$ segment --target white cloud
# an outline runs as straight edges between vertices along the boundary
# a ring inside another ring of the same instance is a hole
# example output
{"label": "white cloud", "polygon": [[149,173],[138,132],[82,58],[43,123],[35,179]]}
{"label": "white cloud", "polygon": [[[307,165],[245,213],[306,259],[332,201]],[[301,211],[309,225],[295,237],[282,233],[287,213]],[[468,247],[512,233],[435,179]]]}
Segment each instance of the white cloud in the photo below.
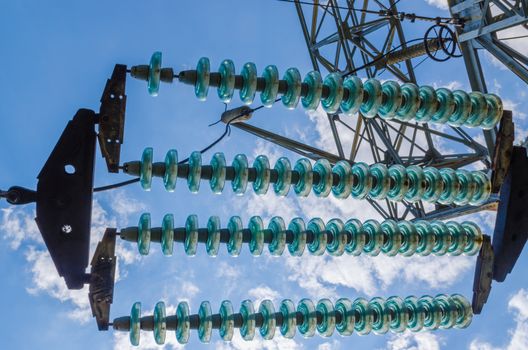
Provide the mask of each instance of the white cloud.
{"label": "white cloud", "polygon": [[441,338],[435,334],[428,332],[412,333],[408,331],[397,335],[392,335],[390,340],[387,343],[386,350],[439,350],[443,342]]}
{"label": "white cloud", "polygon": [[34,218],[36,216],[34,212],[30,215],[20,207],[10,207],[8,208],[1,209],[2,213],[2,220],[0,224],[0,232],[2,233],[3,239],[8,241],[11,248],[15,250],[19,248],[21,244],[24,240],[33,241],[43,243],[43,241],[35,221]]}
{"label": "white cloud", "polygon": [[331,341],[333,342],[326,342],[319,345],[317,349],[320,350],[337,350],[341,348],[341,343],[338,341],[336,340]]}
{"label": "white cloud", "polygon": [[244,341],[237,330],[234,333],[232,341],[228,343],[221,341],[217,341],[215,344],[215,348],[219,350],[258,350],[262,349],[271,350],[292,350],[303,349],[302,345],[298,344],[295,340],[282,337],[277,328],[274,338],[270,340],[263,340],[257,329],[255,337],[252,341]]}
{"label": "white cloud", "polygon": [[260,285],[256,287],[249,290],[248,293],[249,297],[251,297],[254,304],[258,305],[260,304],[262,300],[267,299],[274,301],[276,305],[280,295],[279,294],[278,292],[265,285]]}
{"label": "white cloud", "polygon": [[426,2],[430,5],[438,8],[443,10],[447,10],[448,9],[448,5],[447,0],[426,0]]}

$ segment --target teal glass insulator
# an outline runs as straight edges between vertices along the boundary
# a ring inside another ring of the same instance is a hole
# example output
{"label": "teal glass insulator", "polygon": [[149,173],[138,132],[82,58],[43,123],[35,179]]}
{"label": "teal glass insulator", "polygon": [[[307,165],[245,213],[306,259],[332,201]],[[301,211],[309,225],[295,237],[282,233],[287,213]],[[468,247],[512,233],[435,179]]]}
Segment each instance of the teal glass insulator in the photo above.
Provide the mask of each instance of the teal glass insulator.
{"label": "teal glass insulator", "polygon": [[419,122],[429,122],[438,109],[437,104],[438,104],[435,90],[432,87],[424,85],[419,87],[420,106],[416,114],[415,120]]}
{"label": "teal glass insulator", "polygon": [[335,329],[336,320],[335,319],[335,311],[334,306],[329,299],[322,299],[317,303],[316,310],[322,315],[322,321],[317,324],[317,330],[321,336],[326,337],[330,337],[333,333]]}
{"label": "teal glass insulator", "polygon": [[212,311],[210,303],[207,301],[203,301],[200,306],[198,314],[200,321],[198,329],[198,333],[200,341],[204,343],[209,343],[211,338],[212,330]]}
{"label": "teal glass insulator", "polygon": [[217,90],[218,96],[222,102],[226,103],[230,102],[233,96],[235,83],[235,69],[234,64],[232,60],[226,59],[220,65],[219,69],[220,79],[220,83]]}
{"label": "teal glass insulator", "polygon": [[306,338],[314,336],[317,324],[317,315],[314,303],[309,299],[303,298],[305,299],[301,299],[297,307],[297,312],[301,313],[303,317],[303,322],[297,325],[298,329],[302,336]]}
{"label": "teal glass insulator", "polygon": [[385,334],[390,330],[391,316],[389,310],[385,306],[385,300],[379,297],[374,297],[369,302],[369,307],[372,311],[373,315],[372,331],[376,334]]}
{"label": "teal glass insulator", "polygon": [[148,147],[143,150],[140,166],[140,183],[142,188],[146,191],[150,191],[151,187],[152,179],[152,172],[153,152],[153,148]]}
{"label": "teal glass insulator", "polygon": [[297,68],[289,68],[285,73],[283,78],[287,83],[288,88],[286,92],[281,99],[284,106],[288,109],[295,109],[299,102],[301,94],[301,76]]}
{"label": "teal glass insulator", "polygon": [[228,253],[232,256],[238,256],[241,250],[243,241],[243,234],[242,229],[243,231],[242,221],[239,216],[232,216],[229,220],[228,225],[229,235],[230,233],[229,240],[227,246]]}
{"label": "teal glass insulator", "polygon": [[444,185],[440,172],[437,168],[431,167],[426,167],[423,169],[424,177],[426,183],[424,192],[422,196],[422,200],[431,203],[437,202],[441,195],[444,189],[443,185]]}
{"label": "teal glass insulator", "polygon": [[255,333],[256,322],[255,319],[255,311],[252,300],[245,300],[241,303],[240,312],[242,319],[242,324],[240,328],[240,333],[243,339],[247,341],[253,340]]}
{"label": "teal glass insulator", "polygon": [[464,249],[464,254],[469,255],[473,255],[477,254],[480,250],[482,245],[483,239],[483,235],[481,229],[475,223],[467,221],[460,223],[464,229],[466,234],[468,238],[466,247]]}
{"label": "teal glass insulator", "polygon": [[471,174],[473,178],[475,185],[475,189],[472,197],[468,204],[472,205],[477,206],[482,204],[489,199],[491,192],[491,181],[483,172],[479,171],[472,171]]}
{"label": "teal glass insulator", "polygon": [[441,221],[436,220],[431,222],[431,226],[435,237],[435,244],[433,248],[432,253],[435,255],[441,256],[446,254],[453,241],[453,238],[449,229],[446,224]]}
{"label": "teal glass insulator", "polygon": [[249,248],[252,255],[257,256],[261,255],[264,245],[264,225],[262,220],[260,216],[252,216],[249,221],[248,227],[251,233],[251,238],[249,244]]}
{"label": "teal glass insulator", "polygon": [[395,256],[399,251],[401,247],[402,243],[402,236],[398,225],[396,221],[389,219],[381,222],[381,227],[382,233],[384,237],[384,243],[382,244],[381,251],[386,255],[391,256]]}
{"label": "teal glass insulator", "polygon": [[162,251],[164,255],[168,256],[172,255],[173,251],[174,241],[174,218],[172,214],[167,214],[163,217],[162,224],[161,245]]}
{"label": "teal glass insulator", "polygon": [[248,182],[248,162],[247,157],[243,154],[237,154],[232,162],[232,166],[234,169],[235,176],[231,183],[233,191],[237,195],[242,195],[246,190]]}
{"label": "teal glass insulator", "polygon": [[404,256],[410,256],[414,254],[418,248],[419,240],[420,238],[418,233],[414,224],[404,220],[397,223],[401,234],[402,240],[398,253]]}
{"label": "teal glass insulator", "polygon": [[199,229],[198,219],[197,215],[193,215],[188,216],[186,220],[185,227],[185,238],[184,247],[186,254],[190,256],[195,256],[198,244],[198,227]]}
{"label": "teal glass insulator", "polygon": [[153,314],[153,321],[154,325],[153,329],[153,333],[155,341],[158,345],[162,345],[165,343],[166,333],[166,311],[165,304],[160,301],[155,306]]}
{"label": "teal glass insulator", "polygon": [[279,85],[279,75],[277,67],[274,65],[268,65],[264,70],[262,77],[264,78],[265,82],[265,87],[260,96],[262,104],[266,107],[271,107],[274,103],[277,97]]}
{"label": "teal glass insulator", "polygon": [[139,302],[135,302],[132,307],[131,309],[130,318],[130,331],[129,335],[130,343],[135,346],[138,346],[140,341],[140,329],[141,307],[141,303]]}
{"label": "teal glass insulator", "polygon": [[217,216],[212,216],[208,218],[207,228],[207,232],[206,251],[209,256],[217,256],[219,250],[221,233],[220,232],[221,227],[220,218]]}
{"label": "teal glass insulator", "polygon": [[345,298],[341,298],[336,301],[335,305],[335,309],[336,313],[341,313],[341,318],[340,322],[336,322],[336,329],[340,335],[345,336],[349,336],[353,334],[355,323],[355,315],[353,310],[352,303],[349,299]]}
{"label": "teal glass insulator", "polygon": [[452,294],[451,299],[456,306],[457,314],[456,321],[453,327],[459,329],[467,328],[471,323],[473,314],[471,305],[466,298],[459,294]]}
{"label": "teal glass insulator", "polygon": [[381,250],[383,243],[383,234],[380,223],[375,220],[367,220],[363,225],[363,230],[366,235],[366,240],[365,244],[363,248],[363,252],[371,256],[378,256]]}
{"label": "teal glass insulator", "polygon": [[286,338],[292,338],[295,336],[296,328],[296,309],[294,304],[291,300],[286,299],[281,302],[279,311],[282,315],[282,320],[283,318],[282,324],[280,327],[280,331],[282,335]]}
{"label": "teal glass insulator", "polygon": [[348,98],[341,100],[341,110],[344,114],[349,116],[353,115],[358,112],[361,106],[363,99],[363,84],[360,78],[356,76],[349,76],[344,80],[343,85],[344,89],[348,90]]}
{"label": "teal glass insulator", "polygon": [[390,317],[389,328],[391,332],[396,333],[401,333],[406,329],[409,322],[409,315],[403,301],[400,297],[395,296],[391,296],[386,300],[385,304],[385,308],[389,313]]}
{"label": "teal glass insulator", "polygon": [[317,197],[327,197],[331,191],[333,182],[332,168],[330,162],[326,159],[318,159],[313,167],[313,172],[319,175],[319,183],[313,183],[313,191]]}
{"label": "teal glass insulator", "polygon": [[292,256],[301,256],[305,250],[307,237],[306,228],[305,224],[302,218],[297,217],[290,221],[287,229],[293,232],[293,239],[292,243],[288,244],[288,250]]}
{"label": "teal glass insulator", "polygon": [[212,175],[210,181],[210,186],[213,193],[220,194],[223,190],[225,184],[226,172],[226,161],[223,153],[218,152],[213,155],[210,163],[212,170]]}
{"label": "teal glass insulator", "polygon": [[298,173],[299,177],[298,182],[294,186],[294,190],[297,196],[304,197],[308,196],[312,188],[313,182],[313,174],[311,162],[306,158],[301,158],[295,163],[294,170]]}
{"label": "teal glass insulator", "polygon": [[179,344],[186,344],[188,341],[190,333],[190,309],[188,303],[183,301],[177,305],[176,314],[177,321],[176,334],[176,338]]}
{"label": "teal glass insulator", "polygon": [[240,98],[243,103],[247,105],[252,104],[255,96],[257,85],[257,72],[256,65],[251,62],[247,62],[243,67],[241,71],[241,75],[243,79],[243,85],[240,91]]}
{"label": "teal glass insulator", "polygon": [[412,83],[406,83],[401,86],[402,98],[402,103],[397,110],[395,118],[402,121],[407,121],[412,120],[415,116],[420,106],[420,95],[418,86]]}
{"label": "teal glass insulator", "polygon": [[443,190],[441,195],[437,202],[441,204],[447,205],[453,203],[458,193],[459,186],[458,179],[454,170],[449,168],[440,168],[440,174],[442,178],[443,186]]}
{"label": "teal glass insulator", "polygon": [[151,237],[151,218],[149,213],[143,213],[140,217],[138,225],[138,236],[137,240],[139,253],[142,255],[148,255],[150,247]]}
{"label": "teal glass insulator", "polygon": [[334,165],[332,169],[332,173],[337,175],[339,178],[339,184],[332,186],[332,191],[333,195],[337,198],[346,198],[350,195],[352,188],[352,184],[353,180],[352,175],[352,170],[350,164],[346,161],[340,160]]}
{"label": "teal glass insulator", "polygon": [[372,177],[370,174],[370,170],[369,166],[365,163],[361,162],[357,162],[352,165],[352,174],[354,178],[351,193],[352,197],[356,199],[362,199],[366,197],[369,193],[372,188]]}
{"label": "teal glass insulator", "polygon": [[453,90],[453,95],[455,103],[455,107],[453,113],[449,118],[447,122],[450,126],[458,127],[462,126],[468,118],[471,112],[471,100],[468,94],[461,90]]}
{"label": "teal glass insulator", "polygon": [[464,126],[471,127],[476,127],[480,126],[485,119],[488,113],[488,105],[484,94],[480,92],[475,91],[469,93],[470,98],[471,102],[471,111],[470,115],[466,121],[465,120]]}
{"label": "teal glass insulator", "polygon": [[382,94],[382,87],[379,81],[375,79],[368,79],[363,86],[364,90],[368,95],[367,100],[362,102],[360,109],[362,115],[367,118],[373,118],[377,115],[378,111],[382,104],[383,95]]}
{"label": "teal glass insulator", "polygon": [[187,180],[187,182],[189,189],[192,193],[196,193],[199,191],[201,176],[201,164],[202,166],[201,154],[198,150],[191,153],[188,162],[189,170]]}
{"label": "teal glass insulator", "polygon": [[435,296],[435,301],[440,311],[441,316],[439,328],[442,329],[449,329],[453,327],[456,322],[457,314],[456,305],[449,296],[444,294],[440,294]]}
{"label": "teal glass insulator", "polygon": [[468,238],[469,238],[461,224],[453,221],[450,221],[446,223],[452,238],[452,242],[448,249],[448,254],[455,256],[461,255],[468,244]]}
{"label": "teal glass insulator", "polygon": [[162,52],[154,52],[151,58],[149,66],[149,70],[147,88],[150,95],[154,97],[158,95],[160,82],[161,69],[162,59]]}
{"label": "teal glass insulator", "polygon": [[271,256],[281,256],[285,248],[286,242],[286,230],[285,223],[282,217],[276,216],[270,220],[268,228],[272,233],[272,240],[268,246]]}
{"label": "teal glass insulator", "polygon": [[344,223],[339,219],[335,218],[331,220],[326,224],[326,229],[333,238],[331,243],[327,244],[327,251],[330,255],[335,256],[339,256],[343,255],[347,241],[347,235],[344,229]]}
{"label": "teal glass insulator", "polygon": [[272,339],[275,333],[276,324],[275,313],[275,309],[273,304],[271,300],[265,299],[260,304],[259,308],[259,312],[262,316],[263,320],[263,323],[259,330],[262,337],[267,340]]}
{"label": "teal glass insulator", "polygon": [[435,245],[435,233],[430,223],[424,220],[419,220],[413,223],[415,227],[419,238],[417,247],[416,252],[419,255],[423,256],[427,256],[431,254]]}
{"label": "teal glass insulator", "polygon": [[388,169],[386,165],[381,163],[377,163],[370,166],[370,174],[372,178],[372,186],[369,193],[369,198],[376,200],[381,200],[386,198],[388,193],[390,189],[390,178]]}
{"label": "teal glass insulator", "polygon": [[429,330],[434,330],[439,328],[441,320],[441,311],[437,304],[435,299],[431,296],[425,295],[418,299],[418,304],[422,306],[425,312],[424,329]]}
{"label": "teal glass insulator", "polygon": [[370,333],[372,329],[372,325],[374,320],[372,309],[371,309],[367,300],[363,298],[357,298],[352,305],[352,309],[356,317],[354,329],[360,335],[365,335]]}
{"label": "teal glass insulator", "polygon": [[343,96],[343,80],[340,73],[329,73],[325,78],[323,84],[325,86],[328,88],[329,92],[328,96],[325,99],[323,96],[321,103],[324,110],[328,113],[336,113],[338,110],[342,100]]}
{"label": "teal glass insulator", "polygon": [[393,119],[396,115],[397,111],[401,105],[402,101],[402,91],[400,86],[397,82],[393,81],[387,81],[382,84],[383,101],[378,111],[378,114],[382,119],[389,120]]}
{"label": "teal glass insulator", "polygon": [[485,130],[489,130],[495,127],[502,117],[503,111],[503,103],[501,99],[497,96],[493,94],[486,94],[485,97],[488,107],[488,112],[486,116],[482,122],[481,121],[480,127]]}
{"label": "teal glass insulator", "polygon": [[399,164],[396,164],[389,167],[389,175],[391,179],[391,187],[387,195],[387,198],[392,201],[401,201],[405,196],[408,191],[409,187],[409,183],[408,178],[407,171],[405,167]]}
{"label": "teal glass insulator", "polygon": [[195,94],[197,98],[201,101],[205,101],[207,97],[208,93],[209,86],[210,80],[210,62],[207,57],[203,57],[199,59],[197,64],[196,71]]}
{"label": "teal glass insulator", "polygon": [[233,308],[232,303],[228,300],[224,300],[221,304],[219,312],[221,319],[220,327],[219,332],[220,337],[225,341],[231,341],[233,336],[235,325],[234,326]]}
{"label": "teal glass insulator", "polygon": [[412,202],[416,202],[422,199],[426,188],[425,176],[423,170],[420,166],[412,165],[406,168],[408,180],[409,180],[409,186],[407,191],[404,197],[406,201]]}
{"label": "teal glass insulator", "polygon": [[345,250],[348,254],[356,256],[362,254],[366,241],[366,235],[363,229],[362,223],[356,219],[349,219],[345,224],[344,229],[347,233],[351,235],[351,239],[345,247]]}
{"label": "teal glass insulator", "polygon": [[290,161],[286,157],[282,157],[277,160],[274,168],[277,172],[278,175],[277,180],[273,185],[275,193],[279,196],[285,196],[288,194],[291,184],[291,180],[292,176],[291,167]]}
{"label": "teal glass insulator", "polygon": [[404,299],[404,307],[407,309],[409,316],[407,327],[411,332],[418,332],[422,330],[424,326],[425,320],[425,310],[422,305],[418,303],[418,299],[414,296],[410,296]]}
{"label": "teal glass insulator", "polygon": [[163,177],[163,181],[165,189],[169,192],[173,192],[175,188],[177,179],[178,165],[178,155],[176,150],[172,149],[167,152],[165,159],[165,172]]}
{"label": "teal glass insulator", "polygon": [[307,226],[307,230],[312,231],[314,238],[312,243],[308,244],[308,248],[309,252],[313,255],[323,255],[327,247],[327,242],[328,238],[324,223],[320,218],[314,218],[309,221]]}
{"label": "teal glass insulator", "polygon": [[459,189],[455,198],[453,202],[457,205],[465,205],[469,203],[472,198],[476,188],[476,183],[473,179],[471,172],[463,169],[459,169],[455,172],[457,177],[459,185]]}
{"label": "teal glass insulator", "polygon": [[270,182],[270,167],[268,158],[264,155],[258,155],[253,164],[256,171],[256,178],[253,184],[253,188],[256,194],[261,195],[266,194],[268,190]]}
{"label": "teal glass insulator", "polygon": [[438,103],[438,108],[435,114],[432,117],[430,121],[439,124],[445,124],[449,119],[453,113],[455,106],[455,102],[453,94],[451,91],[445,88],[440,88],[436,90],[436,94]]}
{"label": "teal glass insulator", "polygon": [[301,102],[303,106],[306,110],[313,110],[317,109],[321,99],[322,89],[323,83],[321,75],[318,71],[311,71],[304,77],[303,83],[306,83],[308,87],[307,95],[301,98]]}

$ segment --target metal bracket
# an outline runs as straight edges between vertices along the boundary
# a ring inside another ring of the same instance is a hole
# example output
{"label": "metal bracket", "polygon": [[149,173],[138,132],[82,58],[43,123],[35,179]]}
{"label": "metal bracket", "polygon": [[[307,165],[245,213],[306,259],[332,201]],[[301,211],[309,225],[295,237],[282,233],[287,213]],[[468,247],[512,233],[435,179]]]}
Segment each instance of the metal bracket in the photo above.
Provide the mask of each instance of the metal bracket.
{"label": "metal bracket", "polygon": [[492,161],[492,175],[491,180],[493,193],[498,193],[509,168],[512,154],[514,138],[514,124],[512,120],[512,112],[505,110],[502,117],[496,139],[496,143]]}
{"label": "metal bracket", "polygon": [[473,313],[480,314],[484,305],[487,301],[489,295],[491,291],[494,259],[493,249],[491,245],[491,241],[489,236],[485,235],[484,234],[482,246],[477,259],[474,277],[472,307]]}

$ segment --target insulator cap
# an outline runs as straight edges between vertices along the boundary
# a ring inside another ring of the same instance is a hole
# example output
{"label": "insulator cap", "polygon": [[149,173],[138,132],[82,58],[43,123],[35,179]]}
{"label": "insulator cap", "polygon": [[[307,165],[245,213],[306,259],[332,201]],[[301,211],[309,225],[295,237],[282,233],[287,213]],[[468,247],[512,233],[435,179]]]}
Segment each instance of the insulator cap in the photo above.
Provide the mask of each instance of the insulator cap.
{"label": "insulator cap", "polygon": [[123,172],[127,174],[138,176],[140,175],[141,169],[141,162],[139,161],[133,161],[125,163],[124,162],[123,168]]}
{"label": "insulator cap", "polygon": [[128,316],[124,316],[126,317],[120,317],[113,320],[113,329],[119,331],[129,331],[130,329],[130,317]]}
{"label": "insulator cap", "polygon": [[132,77],[141,80],[148,81],[149,73],[149,66],[147,65],[139,65],[131,67],[130,73]]}
{"label": "insulator cap", "polygon": [[236,123],[248,120],[252,117],[252,111],[250,107],[246,106],[243,106],[236,108],[223,112],[221,116],[221,121],[224,123]]}

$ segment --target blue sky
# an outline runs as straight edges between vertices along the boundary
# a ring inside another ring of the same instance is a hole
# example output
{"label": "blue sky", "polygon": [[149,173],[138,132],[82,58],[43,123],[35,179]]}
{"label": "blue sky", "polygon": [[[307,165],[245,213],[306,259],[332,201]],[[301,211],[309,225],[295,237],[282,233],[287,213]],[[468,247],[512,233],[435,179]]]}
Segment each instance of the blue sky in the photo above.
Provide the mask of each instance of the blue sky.
{"label": "blue sky", "polygon": [[[224,58],[232,58],[238,70],[245,62],[254,61],[260,73],[267,64],[276,64],[281,74],[292,65],[305,74],[312,69],[294,6],[269,0],[237,1],[93,1],[84,3],[21,1],[2,3],[0,14],[0,63],[3,83],[0,87],[0,159],[5,160],[0,180],[2,190],[12,185],[36,187],[36,177],[68,120],[81,108],[98,109],[102,89],[116,62],[130,65],[147,63],[153,51],[163,51],[163,64],[176,70],[192,69],[201,56],[209,57],[214,70]],[[254,259],[245,246],[239,258],[230,258],[223,246],[217,259],[208,257],[201,245],[196,257],[187,257],[178,245],[172,257],[164,257],[155,243],[148,257],[140,257],[134,245],[118,241],[119,271],[111,317],[127,315],[133,302],[141,300],[145,311],[151,311],[158,300],[164,300],[172,312],[179,301],[188,300],[194,313],[202,300],[209,300],[215,312],[223,299],[230,299],[236,308],[246,297],[256,301],[271,297],[277,306],[284,297],[297,302],[302,298],[381,297],[460,292],[470,299],[475,258],[461,257],[398,258],[378,257],[271,257],[266,253]],[[128,335],[98,331],[88,309],[87,290],[69,292],[58,278],[33,221],[35,206],[13,208],[3,200],[0,204],[0,263],[3,279],[0,302],[4,315],[0,321],[0,345],[5,349],[123,349],[128,343]],[[174,193],[166,193],[158,179],[148,194],[136,186],[94,195],[92,245],[99,240],[105,228],[135,226],[142,211],[151,212],[153,225],[158,226],[165,213],[174,213],[176,226],[183,226],[187,215],[197,214],[202,227],[210,215],[219,215],[224,226],[231,215],[240,215],[245,224],[252,215],[262,215],[266,224],[273,215],[282,215],[287,221],[296,216],[306,218],[376,218],[375,212],[359,201],[310,198],[301,201],[292,194],[282,200],[272,194],[258,197],[249,192],[238,198],[227,188],[222,195],[213,195],[204,181],[200,192],[194,196],[180,180]],[[298,335],[291,341],[278,337],[272,341],[243,342],[236,331],[233,343],[223,343],[215,330],[210,345],[199,343],[196,331],[191,334],[188,348],[348,349],[352,347],[379,349],[522,349],[528,347],[528,299],[527,278],[520,267],[528,263],[526,252],[504,284],[495,284],[483,314],[476,316],[468,329],[415,334],[358,336],[304,339]],[[161,160],[168,149],[176,148],[182,158],[208,144],[223,131],[223,126],[206,127],[217,119],[224,108],[213,89],[207,102],[196,101],[192,88],[178,84],[162,85],[158,98],[149,97],[144,83],[129,78],[126,129],[122,160],[138,160],[144,147],[153,146],[156,160]],[[287,111],[279,105],[256,112],[251,123],[335,152],[328,136],[330,132],[321,111],[308,115],[302,110]],[[514,113],[518,141],[527,135],[526,108],[526,85],[484,53],[482,59],[489,90],[498,93]],[[230,137],[214,148],[225,153],[228,163],[238,153],[246,153],[251,162],[258,154],[267,154],[273,162],[283,154],[294,161],[300,157],[234,129]],[[461,58],[441,65],[427,61],[417,69],[418,83],[469,89]],[[401,1],[402,10],[429,15],[445,14],[441,1]],[[107,174],[102,158],[98,156],[94,183],[102,185],[128,179],[123,175]],[[492,233],[494,213],[486,213],[470,217],[481,224],[487,235]],[[408,39],[423,35],[424,25],[404,23]],[[151,333],[142,333],[141,349],[155,348]],[[179,348],[171,331],[167,336],[167,349]],[[517,48],[528,52],[527,42],[516,42]],[[212,154],[202,157],[207,164]]]}

